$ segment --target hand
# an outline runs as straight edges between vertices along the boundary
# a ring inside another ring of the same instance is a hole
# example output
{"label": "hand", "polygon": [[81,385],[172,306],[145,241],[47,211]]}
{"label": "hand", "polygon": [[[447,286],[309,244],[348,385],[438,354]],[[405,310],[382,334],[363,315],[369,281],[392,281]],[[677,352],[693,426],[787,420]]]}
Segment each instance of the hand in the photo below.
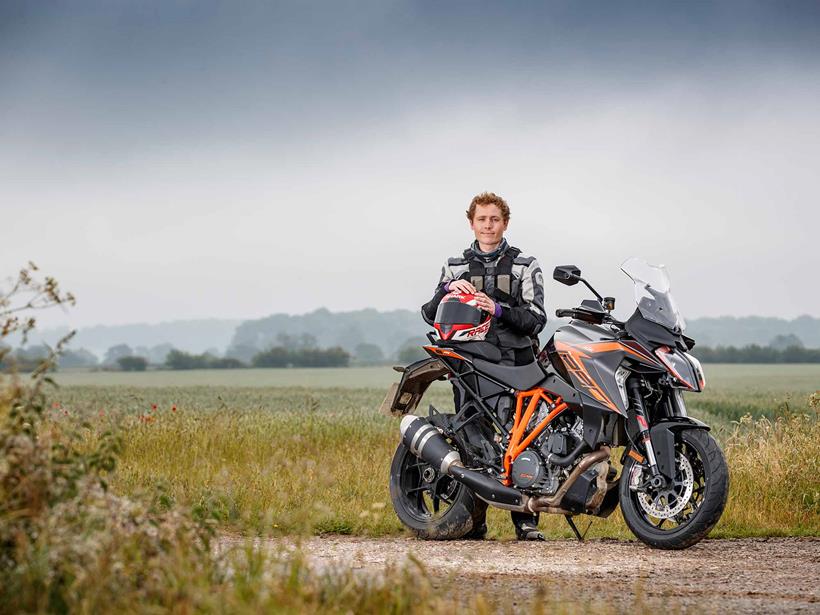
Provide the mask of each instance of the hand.
{"label": "hand", "polygon": [[458,292],[468,294],[476,294],[476,289],[469,281],[465,280],[454,280],[449,283],[449,292]]}
{"label": "hand", "polygon": [[482,292],[475,293],[476,302],[478,307],[483,310],[495,316],[496,304],[489,296]]}

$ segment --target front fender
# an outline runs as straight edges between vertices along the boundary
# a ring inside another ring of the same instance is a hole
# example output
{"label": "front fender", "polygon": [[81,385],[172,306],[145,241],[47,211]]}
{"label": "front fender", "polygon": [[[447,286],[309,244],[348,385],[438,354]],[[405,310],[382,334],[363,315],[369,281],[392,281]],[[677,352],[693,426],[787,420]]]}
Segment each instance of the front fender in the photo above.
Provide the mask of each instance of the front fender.
{"label": "front fender", "polygon": [[650,438],[654,450],[659,471],[667,478],[674,478],[675,470],[675,434],[681,431],[689,429],[697,429],[710,430],[709,426],[701,421],[690,417],[673,417],[659,419],[650,429]]}

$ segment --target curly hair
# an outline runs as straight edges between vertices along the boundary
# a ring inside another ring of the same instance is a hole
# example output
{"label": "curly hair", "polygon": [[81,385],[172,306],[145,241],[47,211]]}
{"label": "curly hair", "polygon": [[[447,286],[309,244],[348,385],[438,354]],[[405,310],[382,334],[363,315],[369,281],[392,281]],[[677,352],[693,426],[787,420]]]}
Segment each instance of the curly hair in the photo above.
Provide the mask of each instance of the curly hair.
{"label": "curly hair", "polygon": [[510,217],[510,208],[503,198],[491,192],[484,192],[475,196],[472,200],[469,207],[466,211],[467,218],[472,222],[478,205],[496,205],[500,210],[504,222],[508,222]]}

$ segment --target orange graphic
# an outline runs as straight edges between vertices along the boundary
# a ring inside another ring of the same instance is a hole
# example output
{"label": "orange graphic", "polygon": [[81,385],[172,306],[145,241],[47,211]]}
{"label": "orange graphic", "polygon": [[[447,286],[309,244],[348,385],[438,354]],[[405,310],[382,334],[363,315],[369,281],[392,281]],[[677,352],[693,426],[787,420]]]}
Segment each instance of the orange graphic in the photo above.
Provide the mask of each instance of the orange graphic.
{"label": "orange graphic", "polygon": [[556,341],[556,348],[567,369],[578,381],[581,387],[585,389],[588,394],[606,407],[621,414],[621,410],[617,406],[604,392],[588,372],[582,359],[588,359],[589,355],[581,351],[582,348],[592,353],[616,350],[622,350],[638,354],[617,342],[604,342],[585,344],[574,347],[564,343]]}

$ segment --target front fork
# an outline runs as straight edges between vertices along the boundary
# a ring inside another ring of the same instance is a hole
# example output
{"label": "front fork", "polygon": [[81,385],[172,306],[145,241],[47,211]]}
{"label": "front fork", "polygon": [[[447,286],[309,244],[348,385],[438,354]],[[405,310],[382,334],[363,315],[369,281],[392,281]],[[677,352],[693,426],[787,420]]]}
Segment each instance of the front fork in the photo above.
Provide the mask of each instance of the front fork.
{"label": "front fork", "polygon": [[653,487],[658,488],[663,486],[666,482],[658,467],[657,460],[650,436],[648,419],[644,405],[639,382],[635,377],[626,382],[629,395],[630,405],[634,412],[638,427],[637,440],[642,443],[645,448],[650,473],[649,484]]}

